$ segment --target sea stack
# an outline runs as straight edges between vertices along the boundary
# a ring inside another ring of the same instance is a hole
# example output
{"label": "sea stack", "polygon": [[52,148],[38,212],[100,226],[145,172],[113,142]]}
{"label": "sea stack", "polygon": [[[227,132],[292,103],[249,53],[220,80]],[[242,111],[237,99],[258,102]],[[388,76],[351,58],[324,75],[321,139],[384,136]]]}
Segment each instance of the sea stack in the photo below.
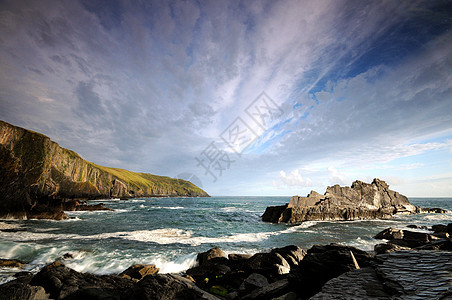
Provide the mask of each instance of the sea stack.
{"label": "sea stack", "polygon": [[412,205],[405,196],[391,190],[386,182],[375,178],[371,184],[357,180],[352,183],[351,187],[342,187],[338,185],[327,187],[324,196],[312,190],[306,197],[293,196],[288,204],[280,206],[272,206],[268,207],[262,217],[262,221],[277,223],[296,223],[305,221],[320,220],[348,220],[365,219],[388,218],[394,215],[403,213],[408,214],[418,213],[422,211],[421,208]]}

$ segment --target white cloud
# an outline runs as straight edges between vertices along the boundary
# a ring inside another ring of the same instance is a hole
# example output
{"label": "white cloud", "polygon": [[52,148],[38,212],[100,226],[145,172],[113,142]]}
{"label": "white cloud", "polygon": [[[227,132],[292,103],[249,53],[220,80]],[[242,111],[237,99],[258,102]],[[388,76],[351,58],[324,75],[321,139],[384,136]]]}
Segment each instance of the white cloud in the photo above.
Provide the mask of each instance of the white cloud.
{"label": "white cloud", "polygon": [[350,184],[350,179],[344,174],[340,172],[332,166],[329,166],[327,170],[328,170],[329,176],[330,184],[335,185],[335,184],[339,184],[343,185]]}
{"label": "white cloud", "polygon": [[274,181],[273,180],[273,185],[279,187],[283,186],[292,187],[308,187],[312,185],[312,183],[311,179],[302,177],[298,169],[294,169],[296,170],[292,170],[289,174],[286,174],[286,172],[282,170],[279,172],[279,176],[278,180]]}

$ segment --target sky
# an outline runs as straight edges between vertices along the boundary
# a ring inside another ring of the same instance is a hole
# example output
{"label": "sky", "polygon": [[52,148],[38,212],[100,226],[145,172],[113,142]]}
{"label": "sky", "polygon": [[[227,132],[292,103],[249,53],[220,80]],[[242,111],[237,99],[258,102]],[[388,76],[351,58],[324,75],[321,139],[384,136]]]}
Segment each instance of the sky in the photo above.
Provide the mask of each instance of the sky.
{"label": "sky", "polygon": [[41,1],[1,0],[0,5],[0,120],[43,133],[64,147],[76,151],[85,159],[97,164],[191,180],[212,195],[305,195],[313,190],[323,193],[328,185],[349,185],[356,179],[369,182],[374,178],[385,180],[392,189],[410,197],[452,197],[452,1],[379,1],[125,1]]}

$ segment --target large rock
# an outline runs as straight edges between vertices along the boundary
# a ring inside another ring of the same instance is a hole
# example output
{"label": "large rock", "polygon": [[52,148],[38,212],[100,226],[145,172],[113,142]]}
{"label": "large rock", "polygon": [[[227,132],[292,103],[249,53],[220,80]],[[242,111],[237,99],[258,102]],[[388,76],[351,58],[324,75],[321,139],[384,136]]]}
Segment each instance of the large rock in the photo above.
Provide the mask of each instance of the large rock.
{"label": "large rock", "polygon": [[93,199],[117,197],[121,198],[163,196],[209,196],[206,192],[189,182],[184,180],[143,173],[136,173],[125,170],[100,166],[84,160],[75,152],[61,147],[44,135],[31,131],[0,121],[0,218],[57,219],[57,220],[67,218],[63,211],[62,202],[68,199]]}
{"label": "large rock", "polygon": [[199,253],[197,256],[197,261],[199,265],[202,265],[209,260],[213,259],[214,258],[227,258],[226,253],[223,251],[218,247],[215,247],[205,252]]}
{"label": "large rock", "polygon": [[135,264],[128,268],[119,275],[128,278],[132,278],[138,280],[142,280],[145,276],[155,274],[159,272],[159,268],[158,268],[154,265]]}
{"label": "large rock", "polygon": [[80,273],[65,266],[58,261],[46,266],[37,274],[33,278],[29,284],[33,286],[40,286],[44,288],[46,293],[50,294],[50,298],[55,299],[120,299],[126,296],[125,291],[133,286],[134,280],[116,275],[105,275],[101,276],[85,273]]}
{"label": "large rock", "polygon": [[408,199],[397,192],[390,190],[388,185],[383,181],[375,178],[372,183],[368,184],[357,180],[349,187],[342,187],[338,185],[328,187],[324,195],[318,193],[313,191],[306,197],[293,196],[288,204],[281,206],[274,206],[268,207],[262,217],[263,221],[279,223],[280,222],[294,223],[313,220],[347,220],[364,219],[387,218],[395,214],[410,213],[415,213],[420,212],[420,209],[409,203]]}
{"label": "large rock", "polygon": [[345,246],[334,244],[323,246],[313,246],[307,253],[297,267],[292,270],[289,278],[293,290],[303,299],[307,299],[321,290],[321,286],[329,280],[349,271],[356,269],[356,265],[353,258],[355,258],[359,267],[365,267],[370,266],[373,260],[371,254],[353,247]]}
{"label": "large rock", "polygon": [[184,299],[195,299],[218,300],[220,299],[200,289],[191,281],[178,275],[164,274],[157,274],[153,275],[148,275],[131,288],[124,293],[128,296],[123,299],[139,300],[161,300]]}

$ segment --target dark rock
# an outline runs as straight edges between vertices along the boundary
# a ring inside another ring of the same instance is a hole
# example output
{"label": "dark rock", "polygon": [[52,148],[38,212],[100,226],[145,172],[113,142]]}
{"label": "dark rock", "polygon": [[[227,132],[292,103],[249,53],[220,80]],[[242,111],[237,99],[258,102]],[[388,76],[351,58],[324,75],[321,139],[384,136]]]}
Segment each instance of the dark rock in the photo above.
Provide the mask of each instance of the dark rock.
{"label": "dark rock", "polygon": [[65,253],[64,255],[63,253],[62,259],[66,260],[68,259],[72,259],[74,258],[73,254],[69,253]]}
{"label": "dark rock", "polygon": [[16,268],[20,268],[20,269],[24,267],[25,266],[24,262],[14,259],[0,259],[0,267]]}
{"label": "dark rock", "polygon": [[452,241],[449,239],[440,239],[442,240],[433,241],[424,245],[415,248],[418,250],[445,250],[452,251]]}
{"label": "dark rock", "polygon": [[264,287],[256,289],[254,291],[247,295],[241,298],[243,299],[272,299],[279,296],[283,295],[289,292],[289,281],[286,279],[281,279],[283,280],[276,281]]}
{"label": "dark rock", "polygon": [[248,259],[252,256],[248,254],[229,254],[228,257],[229,260],[232,261],[243,261]]}
{"label": "dark rock", "polygon": [[427,230],[428,228],[429,227],[425,226],[411,225],[406,226],[409,228],[416,229],[423,229]]}
{"label": "dark rock", "polygon": [[374,269],[370,267],[366,267],[348,272],[330,280],[322,287],[321,291],[309,299],[315,300],[330,299],[390,299],[393,295],[387,291],[387,289],[379,279],[377,274]]}
{"label": "dark rock", "polygon": [[446,225],[442,225],[438,224],[439,225],[433,225],[431,229],[433,231],[436,233],[445,232],[447,232],[447,227]]}
{"label": "dark rock", "polygon": [[422,208],[422,212],[427,213],[447,213],[448,211],[446,209],[438,208]]}
{"label": "dark rock", "polygon": [[33,300],[39,300],[50,299],[48,294],[45,291],[43,287],[39,286],[32,286],[26,283],[21,282],[17,281],[11,281],[0,286],[0,300],[10,300],[15,299],[20,300],[24,299]]}
{"label": "dark rock", "polygon": [[290,265],[279,253],[275,252],[268,253],[258,253],[254,255],[245,262],[244,270],[250,273],[259,273],[268,276],[269,279],[273,281],[278,278],[282,275],[290,272]]}
{"label": "dark rock", "polygon": [[452,234],[452,223],[449,223],[447,226],[447,233]]}
{"label": "dark rock", "polygon": [[205,263],[205,262],[214,258],[222,257],[223,258],[227,258],[226,253],[225,253],[220,249],[221,248],[215,247],[203,253],[199,253],[197,256],[197,260],[200,266],[201,265]]}
{"label": "dark rock", "polygon": [[410,249],[410,248],[397,245],[390,243],[386,243],[382,244],[378,244],[374,246],[374,250],[376,253],[377,254],[387,253],[397,251]]}
{"label": "dark rock", "polygon": [[403,231],[401,230],[390,228],[388,228],[375,235],[374,239],[383,239],[390,240],[399,239],[403,239]]}
{"label": "dark rock", "polygon": [[103,203],[98,203],[100,204],[92,205],[87,205],[83,204],[76,207],[76,211],[114,211],[113,209],[106,207],[105,207]]}
{"label": "dark rock", "polygon": [[148,275],[140,281],[133,287],[126,291],[127,299],[154,300],[166,300],[179,299],[183,300],[202,299],[217,300],[220,299],[200,289],[194,285],[194,283],[187,279],[180,276],[167,274],[156,274],[154,275]]}
{"label": "dark rock", "polygon": [[243,282],[239,289],[242,290],[250,292],[251,291],[257,288],[261,288],[266,286],[269,284],[267,278],[261,274],[255,273],[253,273],[247,277]]}
{"label": "dark rock", "polygon": [[293,267],[298,266],[299,262],[303,259],[306,254],[306,251],[305,251],[299,247],[294,245],[290,245],[285,247],[280,248],[276,248],[271,251],[271,253],[277,253],[281,255],[289,264],[291,268],[295,268]]}
{"label": "dark rock", "polygon": [[390,190],[388,185],[385,182],[375,178],[372,183],[368,184],[357,180],[352,183],[351,187],[341,187],[338,185],[328,187],[324,195],[318,193],[313,191],[306,197],[293,196],[288,204],[283,206],[272,206],[267,208],[262,217],[263,221],[278,223],[280,222],[295,223],[313,220],[348,220],[365,219],[388,218],[395,214],[404,213],[418,213],[420,209],[410,204],[407,198],[394,191]]}
{"label": "dark rock", "polygon": [[159,268],[158,268],[154,265],[135,264],[128,268],[120,274],[120,276],[133,279],[140,280],[146,276],[148,275],[155,274],[159,272]]}
{"label": "dark rock", "polygon": [[290,281],[294,291],[303,299],[307,299],[320,291],[321,287],[329,280],[349,271],[356,269],[353,259],[350,252],[352,253],[361,268],[369,266],[373,260],[371,254],[353,247],[345,246],[334,244],[323,246],[314,246],[308,250],[306,255],[300,263],[298,267],[294,268],[289,276]]}
{"label": "dark rock", "polygon": [[66,267],[60,262],[57,261],[46,266],[37,274],[33,278],[30,282],[30,285],[37,286],[41,286],[45,289],[46,293],[49,293],[51,298],[56,299],[120,299],[126,289],[131,288],[135,281],[115,275],[105,275],[101,276],[85,273],[81,273]]}

